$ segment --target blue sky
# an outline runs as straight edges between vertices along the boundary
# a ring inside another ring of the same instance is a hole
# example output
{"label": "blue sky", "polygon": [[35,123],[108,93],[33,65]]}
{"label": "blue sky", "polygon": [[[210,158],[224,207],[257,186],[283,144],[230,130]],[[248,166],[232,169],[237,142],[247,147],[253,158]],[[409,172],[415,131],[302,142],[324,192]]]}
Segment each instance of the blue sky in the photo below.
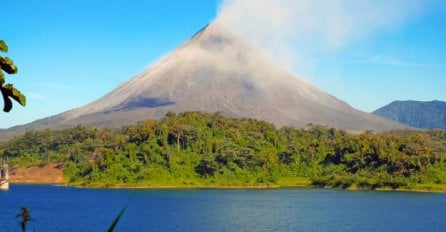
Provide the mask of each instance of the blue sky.
{"label": "blue sky", "polygon": [[[5,40],[9,46],[9,51],[6,55],[14,60],[19,69],[18,75],[7,76],[7,82],[11,82],[27,96],[28,105],[24,108],[16,104],[10,114],[1,114],[0,129],[26,123],[84,105],[102,96],[120,84],[146,68],[187,40],[198,30],[216,17],[221,0],[190,0],[186,1],[172,0],[88,0],[43,0],[39,1],[15,0],[2,2],[1,39]],[[324,53],[312,53],[311,57],[304,57],[312,61],[303,69],[293,71],[321,89],[345,101],[358,109],[369,112],[394,100],[446,100],[446,26],[446,4],[442,4],[439,9],[428,8],[421,14],[408,18],[397,25],[369,34],[363,38],[351,41],[335,51]]]}

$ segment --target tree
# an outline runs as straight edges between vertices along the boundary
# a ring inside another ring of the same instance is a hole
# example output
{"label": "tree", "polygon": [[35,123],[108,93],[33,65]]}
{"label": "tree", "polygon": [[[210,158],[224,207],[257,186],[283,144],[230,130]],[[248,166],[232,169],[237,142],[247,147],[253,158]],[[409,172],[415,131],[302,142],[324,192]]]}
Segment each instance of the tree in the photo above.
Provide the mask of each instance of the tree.
{"label": "tree", "polygon": [[217,163],[212,155],[204,155],[201,160],[198,166],[195,167],[195,171],[201,175],[204,176],[211,176],[217,171],[218,167],[218,163]]}
{"label": "tree", "polygon": [[[3,71],[9,74],[16,74],[18,70],[11,59],[7,57],[0,56],[0,89],[3,97],[4,103],[4,112],[9,112],[12,108],[12,102],[10,98],[14,99],[16,101],[23,106],[27,105],[26,104],[26,97],[18,90],[11,84],[5,84],[5,76],[3,73]],[[0,39],[0,51],[5,53],[8,52],[8,47],[4,41]]]}
{"label": "tree", "polygon": [[180,148],[180,141],[184,136],[184,128],[185,126],[180,118],[172,120],[172,122],[169,129],[170,129],[169,135],[175,139],[176,139],[177,149],[177,154],[179,154]]}

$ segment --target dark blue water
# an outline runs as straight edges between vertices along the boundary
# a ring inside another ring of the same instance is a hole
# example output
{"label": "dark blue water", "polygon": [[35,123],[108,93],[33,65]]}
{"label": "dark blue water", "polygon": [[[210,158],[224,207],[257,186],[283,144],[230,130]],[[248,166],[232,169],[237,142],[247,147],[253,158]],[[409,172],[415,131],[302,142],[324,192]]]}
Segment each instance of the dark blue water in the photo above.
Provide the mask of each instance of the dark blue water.
{"label": "dark blue water", "polygon": [[30,209],[33,220],[28,225],[30,231],[106,231],[121,209],[129,202],[127,209],[115,231],[356,231],[446,231],[446,194],[397,192],[352,191],[317,189],[232,190],[143,190],[85,189],[39,185],[12,185],[9,192],[0,192],[0,231],[19,231],[18,221],[15,217],[20,210],[20,206],[26,206]]}

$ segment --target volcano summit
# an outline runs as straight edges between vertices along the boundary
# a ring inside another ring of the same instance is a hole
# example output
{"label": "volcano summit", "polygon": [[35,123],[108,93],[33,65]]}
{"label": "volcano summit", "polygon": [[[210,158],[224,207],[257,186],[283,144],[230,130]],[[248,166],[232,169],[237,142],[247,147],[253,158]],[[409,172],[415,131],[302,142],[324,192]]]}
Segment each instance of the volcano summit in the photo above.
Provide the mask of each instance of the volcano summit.
{"label": "volcano summit", "polygon": [[330,126],[346,130],[369,130],[380,131],[404,127],[398,123],[370,114],[356,110],[344,102],[296,78],[269,59],[261,55],[219,23],[212,23],[198,32],[187,42],[146,70],[119,86],[114,90],[101,98],[85,106],[21,126],[14,127],[7,130],[14,132],[47,128],[65,128],[80,124],[101,127],[107,126],[114,127],[133,123],[150,118],[161,118],[169,111],[177,112],[190,111],[220,112],[225,115],[233,117],[249,117],[267,121],[279,126],[288,126],[303,127],[310,123]]}

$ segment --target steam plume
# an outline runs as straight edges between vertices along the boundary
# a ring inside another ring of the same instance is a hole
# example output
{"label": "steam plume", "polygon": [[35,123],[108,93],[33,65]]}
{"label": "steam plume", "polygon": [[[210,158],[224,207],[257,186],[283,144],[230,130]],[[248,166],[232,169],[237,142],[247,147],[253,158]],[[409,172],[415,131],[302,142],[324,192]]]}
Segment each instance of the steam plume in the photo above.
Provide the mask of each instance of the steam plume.
{"label": "steam plume", "polygon": [[378,32],[391,29],[421,14],[428,5],[436,4],[440,1],[401,0],[292,0],[223,0],[219,10],[217,20],[232,30],[239,36],[268,55],[272,57],[291,71],[299,73],[300,69],[304,69],[313,62],[307,62],[321,54],[336,52],[356,40],[364,38]]}

